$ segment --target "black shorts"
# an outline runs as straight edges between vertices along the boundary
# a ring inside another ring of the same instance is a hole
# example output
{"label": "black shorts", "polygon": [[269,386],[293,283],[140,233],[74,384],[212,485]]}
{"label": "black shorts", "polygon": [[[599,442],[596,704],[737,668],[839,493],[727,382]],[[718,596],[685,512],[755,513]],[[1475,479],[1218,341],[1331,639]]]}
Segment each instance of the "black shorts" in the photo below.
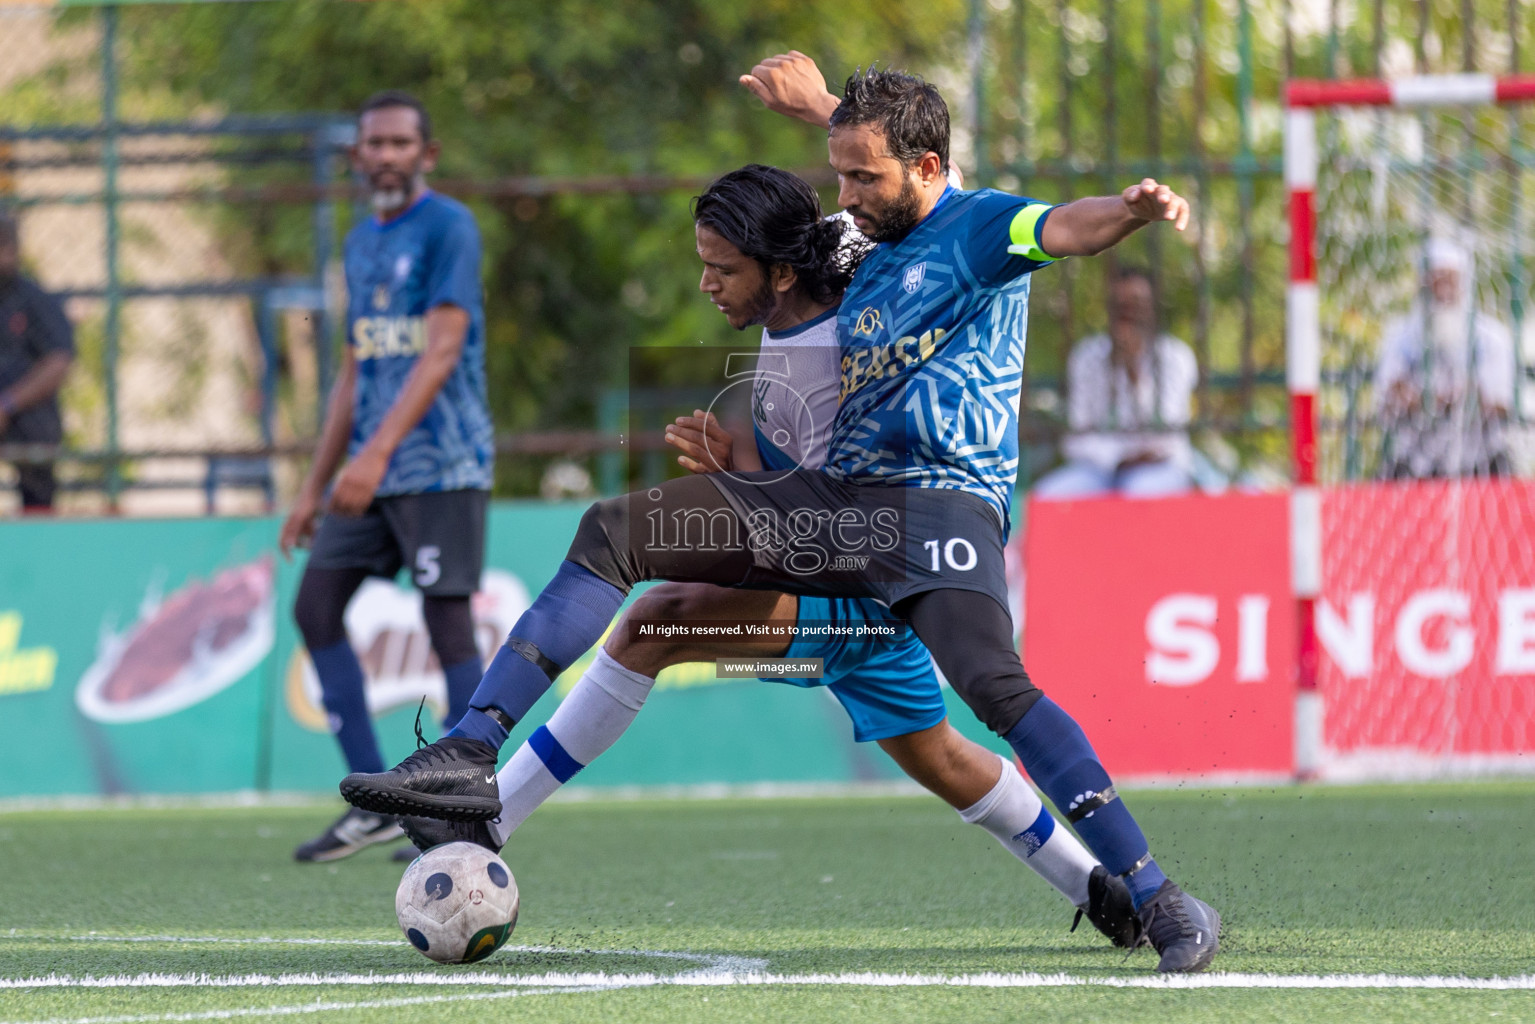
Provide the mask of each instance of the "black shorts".
{"label": "black shorts", "polygon": [[[753,565],[741,586],[835,597],[871,597],[890,607],[915,594],[938,589],[961,589],[986,593],[1008,608],[1003,535],[998,514],[981,498],[958,490],[847,483],[815,470],[715,473],[708,477],[745,524]],[[681,535],[672,542],[688,542]]]}
{"label": "black shorts", "polygon": [[[50,400],[20,412],[0,434],[0,444],[59,444],[63,436],[56,400]],[[55,471],[53,462],[18,462],[13,465],[18,476],[17,486],[24,509],[47,509],[53,507],[56,488]]]}
{"label": "black shorts", "polygon": [[362,569],[375,576],[394,578],[402,567],[409,569],[412,581],[423,594],[439,597],[471,596],[479,587],[484,561],[488,492],[481,490],[456,490],[440,492],[387,496],[375,499],[361,517],[349,517],[332,514],[323,517],[312,543],[308,566],[318,569]]}
{"label": "black shorts", "polygon": [[18,489],[24,510],[53,508],[56,486],[53,463],[15,463],[18,480]]}

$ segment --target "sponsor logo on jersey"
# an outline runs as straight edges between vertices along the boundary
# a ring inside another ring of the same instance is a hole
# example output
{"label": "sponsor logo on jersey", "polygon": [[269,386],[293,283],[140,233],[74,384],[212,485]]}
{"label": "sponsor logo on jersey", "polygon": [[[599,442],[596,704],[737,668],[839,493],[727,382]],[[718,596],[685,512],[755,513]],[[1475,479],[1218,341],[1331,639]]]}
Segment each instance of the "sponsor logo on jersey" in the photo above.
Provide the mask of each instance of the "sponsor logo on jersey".
{"label": "sponsor logo on jersey", "polygon": [[873,337],[875,333],[883,327],[879,310],[875,307],[866,307],[858,316],[853,333],[854,337],[861,336]]}
{"label": "sponsor logo on jersey", "polygon": [[840,399],[845,398],[870,382],[880,378],[896,376],[908,367],[925,361],[932,356],[946,333],[944,329],[938,328],[926,332],[920,336],[905,336],[888,345],[844,350],[841,363],[841,380]]}
{"label": "sponsor logo on jersey", "polygon": [[920,289],[925,278],[925,261],[906,268],[903,279],[903,288],[909,294],[914,294]]}
{"label": "sponsor logo on jersey", "polygon": [[355,357],[358,361],[391,356],[418,356],[425,351],[427,336],[424,316],[375,316],[357,318],[353,324],[352,339]]}

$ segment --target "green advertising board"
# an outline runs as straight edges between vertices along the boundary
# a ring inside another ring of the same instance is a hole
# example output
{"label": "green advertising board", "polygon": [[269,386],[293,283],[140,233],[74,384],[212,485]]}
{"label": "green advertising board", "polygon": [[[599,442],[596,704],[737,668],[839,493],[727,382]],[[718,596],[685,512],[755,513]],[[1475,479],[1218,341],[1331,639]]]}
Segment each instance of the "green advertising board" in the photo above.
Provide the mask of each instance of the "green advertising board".
{"label": "green advertising board", "polygon": [[[277,517],[246,519],[16,521],[0,524],[0,797],[269,790],[331,792],[345,770],[319,700],[318,686],[290,616],[302,564],[276,554]],[[608,787],[880,780],[900,775],[873,745],[853,742],[850,722],[827,690],[716,678],[712,663],[668,669],[630,732],[577,780],[583,785]],[[413,747],[415,710],[425,697],[424,730],[434,736],[444,688],[420,618],[418,595],[406,585],[370,580],[348,608],[347,630],[367,670],[369,701],[387,760],[403,758]],[[503,502],[490,511],[486,575],[473,607],[482,651],[493,651],[533,595],[555,574],[584,506]],[[583,660],[565,674],[528,717],[529,729],[546,718],[586,665]],[[983,735],[961,705],[953,721],[973,737]]]}

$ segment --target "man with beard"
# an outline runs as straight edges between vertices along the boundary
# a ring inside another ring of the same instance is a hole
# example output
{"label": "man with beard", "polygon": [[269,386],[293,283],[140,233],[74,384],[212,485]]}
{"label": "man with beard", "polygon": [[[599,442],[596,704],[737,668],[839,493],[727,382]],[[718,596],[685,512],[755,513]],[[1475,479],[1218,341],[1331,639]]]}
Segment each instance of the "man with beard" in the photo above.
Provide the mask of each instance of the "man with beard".
{"label": "man with beard", "polygon": [[1202,971],[1218,951],[1219,915],[1166,877],[1079,724],[1032,683],[1019,661],[1007,608],[1004,545],[1018,462],[1017,425],[1030,274],[1059,258],[1100,253],[1150,222],[1188,223],[1188,203],[1149,178],[1118,194],[1056,205],[990,190],[958,191],[948,185],[949,116],[937,89],[904,72],[870,69],[849,77],[839,102],[808,57],[791,55],[783,74],[763,83],[776,110],[789,92],[823,104],[831,164],[840,179],[839,203],[864,235],[879,244],[860,266],[837,311],[841,397],[823,469],[694,475],[596,504],[586,513],[560,571],[513,627],[457,727],[386,773],[357,773],[343,780],[341,791],[355,807],[460,820],[489,820],[502,811],[494,776],[498,748],[554,679],[600,638],[635,583],[656,578],[832,597],[872,597],[908,624],[971,711],[1011,746],[1028,772],[1108,871],[1124,879],[1162,972]]}
{"label": "man with beard", "polygon": [[[73,331],[58,301],[20,273],[19,227],[14,219],[0,211],[0,444],[58,444],[62,438],[62,426],[57,396],[74,358]],[[46,514],[52,511],[55,488],[53,463],[33,462],[16,465],[23,514]]]}
{"label": "man with beard", "polygon": [[1515,367],[1512,333],[1506,325],[1476,305],[1474,290],[1474,258],[1470,249],[1444,236],[1431,238],[1422,249],[1423,296],[1406,314],[1386,322],[1375,380],[1375,398],[1388,439],[1380,474],[1387,479],[1509,475],[1512,471],[1506,425],[1514,397]]}
{"label": "man with beard", "polygon": [[[498,850],[535,809],[615,742],[637,717],[662,668],[723,657],[785,659],[787,664],[820,663],[814,677],[776,675],[764,681],[828,689],[852,720],[855,741],[875,743],[914,779],[955,808],[963,821],[987,830],[1011,854],[1046,880],[1116,945],[1133,947],[1141,934],[1125,882],[1107,873],[1053,817],[1009,761],[964,738],[949,722],[944,698],[930,656],[909,630],[872,599],[816,597],[688,583],[664,583],[647,591],[627,609],[590,666],[544,725],[534,731],[496,776],[503,810],[492,822],[454,822],[406,816],[401,823],[419,849],[460,839]],[[823,218],[814,188],[788,171],[750,164],[719,178],[694,203],[696,249],[703,266],[699,286],[734,329],[763,328],[756,368],[730,376],[751,389],[752,440],[737,442],[708,412],[680,418],[666,430],[684,468],[698,474],[820,468],[838,403],[840,353],[836,333],[837,304],[868,244],[845,238],[842,218]],[[662,638],[643,634],[661,623],[684,627]],[[697,740],[679,735],[680,746]]]}
{"label": "man with beard", "polygon": [[[404,567],[422,596],[423,617],[436,655],[448,682],[447,728],[462,715],[482,673],[469,606],[483,567],[486,507],[492,479],[493,433],[486,400],[479,232],[467,208],[428,189],[425,179],[439,157],[428,114],[418,99],[404,92],[386,91],[367,99],[359,113],[353,168],[368,181],[374,216],[352,229],[344,244],[344,261],[348,293],[348,341],[314,460],[279,537],[283,554],[308,543],[311,549],[293,612],[317,674],[326,711],[350,771],[379,771],[384,767],[365,699],[363,670],[346,634],[343,615],[352,596],[368,576],[392,578]],[[403,834],[394,818],[350,809],[320,836],[294,850],[300,861],[331,861]]]}

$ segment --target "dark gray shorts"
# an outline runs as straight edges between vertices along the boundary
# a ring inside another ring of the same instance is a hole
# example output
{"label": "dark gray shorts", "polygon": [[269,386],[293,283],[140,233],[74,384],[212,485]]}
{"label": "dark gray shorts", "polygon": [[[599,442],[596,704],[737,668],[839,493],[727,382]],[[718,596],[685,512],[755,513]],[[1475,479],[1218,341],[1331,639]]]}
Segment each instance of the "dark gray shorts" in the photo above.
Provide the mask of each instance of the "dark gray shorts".
{"label": "dark gray shorts", "polygon": [[375,576],[394,578],[402,567],[409,569],[412,582],[424,594],[440,597],[468,596],[478,590],[484,561],[488,492],[481,490],[459,490],[385,497],[376,498],[361,517],[325,515],[312,542],[308,566],[318,569],[362,569]]}
{"label": "dark gray shorts", "polygon": [[846,483],[817,470],[716,473],[708,477],[745,524],[754,562],[743,586],[836,597],[872,597],[889,607],[914,594],[940,589],[962,589],[986,593],[1008,608],[1003,536],[997,514],[984,500],[963,491]]}

